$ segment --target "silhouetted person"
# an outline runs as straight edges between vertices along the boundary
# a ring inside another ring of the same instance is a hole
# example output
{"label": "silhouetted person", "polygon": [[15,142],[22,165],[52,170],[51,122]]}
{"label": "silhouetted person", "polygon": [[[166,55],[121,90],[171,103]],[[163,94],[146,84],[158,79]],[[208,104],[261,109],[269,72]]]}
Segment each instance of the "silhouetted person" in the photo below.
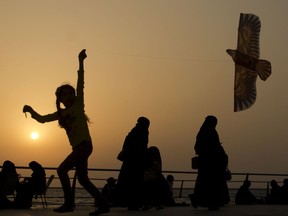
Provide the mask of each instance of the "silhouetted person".
{"label": "silhouetted person", "polygon": [[107,200],[105,201],[110,205],[108,206],[113,206],[112,194],[115,188],[116,181],[117,180],[112,177],[109,177],[107,180],[107,182],[104,186],[101,192],[103,199]]}
{"label": "silhouetted person", "polygon": [[[5,160],[2,166],[2,168],[0,174],[0,208],[12,208],[13,206],[13,202],[9,200],[6,196],[7,195],[2,194],[2,190],[4,190],[4,188],[3,188],[8,180],[7,177],[10,175],[17,175],[17,173],[16,168],[14,163],[9,160]],[[17,188],[17,184],[20,182],[17,182],[16,185]]]}
{"label": "silhouetted person", "polygon": [[196,208],[199,206],[204,207],[208,207],[209,210],[217,210],[221,206],[227,203],[227,199],[228,189],[225,177],[226,169],[228,165],[228,157],[225,152],[220,142],[218,133],[216,132],[217,118],[214,116],[207,116],[198,133],[196,138],[196,142],[194,148],[196,153],[199,157],[198,173],[195,185],[194,193],[190,197],[192,206]]}
{"label": "silhouetted person", "polygon": [[29,166],[33,172],[30,178],[26,179],[27,184],[31,185],[31,187],[34,195],[35,194],[42,194],[46,187],[46,175],[45,171],[42,166],[42,165],[35,161],[31,161],[29,164]]}
{"label": "silhouetted person", "polygon": [[266,201],[267,204],[281,204],[283,199],[282,194],[281,188],[278,184],[276,180],[271,180],[270,183],[271,189]]}
{"label": "silhouetted person", "polygon": [[41,193],[45,190],[46,184],[46,174],[44,169],[43,169],[42,165],[35,161],[31,161],[29,164],[30,169],[31,168],[32,172],[31,177],[23,178],[25,179],[21,182],[20,182],[16,190],[15,205],[16,208],[30,208],[32,205],[32,200],[34,195],[37,194]]}
{"label": "silhouetted person", "polygon": [[252,194],[250,190],[251,182],[247,179],[245,179],[242,185],[237,192],[235,198],[235,204],[240,205],[247,205],[256,204],[257,202],[257,198]]}
{"label": "silhouetted person", "polygon": [[288,204],[288,180],[287,178],[283,180],[283,185],[281,187],[281,192],[282,196],[281,201],[282,204]]}
{"label": "silhouetted person", "polygon": [[170,191],[168,183],[162,173],[162,162],[161,155],[159,150],[156,146],[152,146],[147,149],[146,163],[144,177],[144,208],[147,209],[151,207],[156,207],[156,209],[162,209],[164,205],[165,206],[172,205],[171,200]]}
{"label": "silhouetted person", "polygon": [[170,201],[171,205],[175,205],[174,194],[174,185],[173,187],[174,181],[174,176],[170,174],[168,175],[167,175],[166,179],[169,187],[169,191]]}
{"label": "silhouetted person", "polygon": [[149,138],[149,133],[148,129],[151,122],[145,117],[139,117],[136,125],[129,133],[126,137],[122,149],[122,159],[123,161],[116,185],[116,201],[121,205],[128,206],[128,210],[139,210],[143,205],[143,194],[144,172],[145,160]]}
{"label": "silhouetted person", "polygon": [[[89,120],[85,113],[84,106],[84,59],[87,57],[85,51],[87,50],[83,50],[78,54],[79,64],[77,86],[76,90],[70,85],[63,85],[57,88],[56,93],[56,105],[57,111],[53,113],[42,116],[32,109],[32,107],[25,105],[22,112],[29,112],[34,119],[41,123],[49,122],[58,120],[60,127],[64,128],[69,139],[70,144],[72,147],[72,151],[60,165],[57,170],[64,194],[64,204],[53,211],[64,213],[73,211],[75,206],[73,193],[72,192],[70,180],[67,173],[75,167],[76,169],[79,183],[86,189],[97,202],[99,206],[99,208],[89,214],[92,215],[97,215],[109,212],[108,204],[104,201],[99,191],[96,187],[90,180],[88,177],[88,159],[91,154],[93,149],[91,137],[89,131],[88,124]],[[64,108],[60,106],[64,104]]]}

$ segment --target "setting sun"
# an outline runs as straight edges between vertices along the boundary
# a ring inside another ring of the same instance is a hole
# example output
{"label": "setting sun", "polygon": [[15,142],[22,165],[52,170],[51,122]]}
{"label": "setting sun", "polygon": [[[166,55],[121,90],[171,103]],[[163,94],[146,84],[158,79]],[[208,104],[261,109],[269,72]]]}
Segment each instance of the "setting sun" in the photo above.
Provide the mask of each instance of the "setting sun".
{"label": "setting sun", "polygon": [[39,133],[34,131],[35,132],[32,132],[30,136],[32,138],[30,139],[37,140],[39,137]]}

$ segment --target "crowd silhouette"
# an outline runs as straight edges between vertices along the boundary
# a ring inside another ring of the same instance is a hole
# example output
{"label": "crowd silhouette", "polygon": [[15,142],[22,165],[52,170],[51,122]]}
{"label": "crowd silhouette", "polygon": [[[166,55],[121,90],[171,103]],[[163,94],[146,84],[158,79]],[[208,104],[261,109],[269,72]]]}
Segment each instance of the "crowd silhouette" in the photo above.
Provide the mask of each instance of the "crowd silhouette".
{"label": "crowd silhouette", "polygon": [[276,180],[271,180],[270,183],[271,188],[270,192],[267,197],[266,199],[266,203],[269,204],[288,204],[288,179],[286,178],[285,178],[282,183],[282,186],[280,186]]}
{"label": "crowd silhouette", "polygon": [[[100,194],[102,203],[96,201],[95,205],[100,209],[103,202],[107,205],[108,208],[117,206],[126,207],[128,211],[148,210],[151,208],[160,209],[171,206],[183,206],[175,202],[174,198],[173,189],[174,176],[168,174],[166,178],[162,173],[162,160],[160,151],[157,146],[148,146],[149,140],[149,132],[150,120],[146,117],[141,116],[137,119],[137,123],[131,130],[125,138],[122,148],[117,158],[123,163],[117,179],[109,177]],[[217,210],[230,202],[229,190],[226,182],[231,179],[231,174],[228,169],[228,157],[220,141],[216,128],[218,121],[216,117],[211,115],[206,117],[197,135],[194,148],[195,152],[198,157],[197,167],[198,171],[193,194],[189,195],[191,204],[194,208],[203,207],[212,210]],[[31,177],[25,177],[21,182],[13,162],[7,160],[3,164],[0,174],[0,208],[5,209],[9,208],[20,209],[26,209],[32,207],[32,198],[45,189],[46,181],[46,175],[42,165],[35,161],[29,163],[32,172]],[[288,179],[284,179],[281,187],[276,180],[271,180],[270,184],[271,188],[270,193],[263,199],[257,199],[255,195],[250,191],[251,182],[248,174],[236,194],[235,199],[235,205],[270,204],[288,204]],[[18,180],[15,186],[16,194],[14,201],[9,200],[4,193],[1,193],[5,184],[6,178],[10,175],[17,175]],[[103,214],[96,211],[91,213],[96,215]]]}

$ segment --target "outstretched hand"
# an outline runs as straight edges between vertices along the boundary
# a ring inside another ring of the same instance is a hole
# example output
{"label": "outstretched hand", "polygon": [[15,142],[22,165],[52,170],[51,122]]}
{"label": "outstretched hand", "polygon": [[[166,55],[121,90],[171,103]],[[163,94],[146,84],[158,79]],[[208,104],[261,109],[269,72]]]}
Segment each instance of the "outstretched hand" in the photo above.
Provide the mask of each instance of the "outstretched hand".
{"label": "outstretched hand", "polygon": [[84,49],[79,53],[78,57],[80,61],[82,61],[87,57],[86,53],[86,49]]}
{"label": "outstretched hand", "polygon": [[26,117],[27,117],[26,112],[29,112],[31,115],[31,113],[33,110],[31,106],[25,105],[24,104],[23,110],[23,114],[24,112]]}

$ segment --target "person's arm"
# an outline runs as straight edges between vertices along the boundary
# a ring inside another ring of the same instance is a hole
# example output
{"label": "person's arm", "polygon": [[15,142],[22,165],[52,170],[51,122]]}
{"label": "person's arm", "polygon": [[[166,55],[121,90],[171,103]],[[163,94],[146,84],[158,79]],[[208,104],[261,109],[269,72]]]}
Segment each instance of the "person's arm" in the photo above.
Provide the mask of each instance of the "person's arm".
{"label": "person's arm", "polygon": [[87,56],[86,53],[86,49],[84,49],[79,53],[78,57],[79,61],[79,71],[84,71],[84,60]]}
{"label": "person's arm", "polygon": [[57,112],[51,114],[43,115],[43,116],[39,114],[34,110],[33,109],[31,106],[27,105],[26,104],[23,108],[23,111],[26,115],[26,112],[29,112],[30,113],[32,118],[41,123],[43,123],[57,120],[58,119],[58,115]]}
{"label": "person's arm", "polygon": [[77,96],[78,100],[80,100],[84,103],[84,85],[84,59],[88,56],[86,55],[86,51],[84,48],[79,54],[78,56],[79,64],[78,76],[77,85]]}

